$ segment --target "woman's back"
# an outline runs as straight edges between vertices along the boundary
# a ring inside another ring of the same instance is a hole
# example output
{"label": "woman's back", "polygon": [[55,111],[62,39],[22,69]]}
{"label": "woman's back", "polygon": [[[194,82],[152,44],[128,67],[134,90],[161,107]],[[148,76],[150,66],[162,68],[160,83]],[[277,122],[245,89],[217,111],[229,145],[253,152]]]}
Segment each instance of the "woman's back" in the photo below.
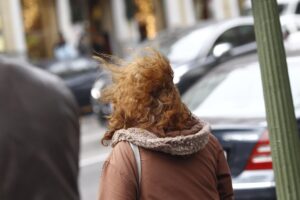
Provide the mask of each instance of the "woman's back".
{"label": "woman's back", "polygon": [[[149,200],[166,200],[201,199],[205,200],[226,199],[233,199],[233,194],[230,173],[222,148],[216,139],[210,132],[209,124],[196,118],[181,101],[180,96],[173,82],[173,72],[168,60],[155,51],[149,54],[123,66],[119,67],[100,59],[111,72],[113,80],[112,84],[101,93],[104,101],[112,104],[113,111],[109,119],[108,129],[101,142],[112,140],[113,152],[104,165],[100,186],[100,200],[132,200],[136,199]],[[140,151],[140,158],[136,159],[128,143],[138,146]],[[141,162],[141,182],[139,185],[139,177],[136,160]]]}
{"label": "woman's back", "polygon": [[[173,137],[171,143],[169,137],[164,139],[160,137],[160,142],[154,142],[158,145],[154,146],[153,139],[139,137],[134,138],[130,135],[138,133],[130,131],[117,132],[116,136],[113,140],[116,144],[111,155],[104,165],[102,176],[102,183],[100,191],[100,199],[129,200],[137,199],[138,192],[141,200],[147,200],[151,199],[156,200],[164,199],[181,200],[185,199],[192,200],[205,199],[203,200],[233,199],[233,194],[230,173],[222,148],[215,137],[201,128],[198,133],[201,133],[189,139],[191,135],[187,136],[177,136]],[[145,147],[139,147],[141,163],[141,182],[139,186],[138,179],[137,164],[132,150],[128,142]],[[196,142],[201,145],[201,149],[191,147],[193,144],[197,146]],[[171,155],[175,153],[183,153],[186,155]]]}

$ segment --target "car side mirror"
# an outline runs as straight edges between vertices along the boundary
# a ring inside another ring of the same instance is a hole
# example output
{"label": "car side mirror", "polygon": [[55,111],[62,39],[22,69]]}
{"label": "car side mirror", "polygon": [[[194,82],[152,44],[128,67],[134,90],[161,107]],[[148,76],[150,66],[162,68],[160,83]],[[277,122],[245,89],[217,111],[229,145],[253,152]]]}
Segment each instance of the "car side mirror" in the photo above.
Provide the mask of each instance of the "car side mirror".
{"label": "car side mirror", "polygon": [[232,48],[232,45],[229,43],[219,43],[221,44],[217,44],[213,49],[212,53],[214,57],[219,58],[220,58],[229,53]]}

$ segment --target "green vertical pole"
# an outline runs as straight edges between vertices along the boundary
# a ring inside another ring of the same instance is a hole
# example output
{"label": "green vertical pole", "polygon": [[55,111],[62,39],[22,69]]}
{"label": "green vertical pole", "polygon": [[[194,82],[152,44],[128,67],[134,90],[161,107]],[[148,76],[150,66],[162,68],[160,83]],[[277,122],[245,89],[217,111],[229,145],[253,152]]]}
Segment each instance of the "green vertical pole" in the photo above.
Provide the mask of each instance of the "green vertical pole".
{"label": "green vertical pole", "polygon": [[252,0],[253,13],[254,17],[256,39],[258,48],[259,60],[261,68],[263,86],[267,117],[268,126],[270,134],[270,140],[272,153],[273,165],[275,176],[277,198],[280,200],[300,200],[300,144],[292,97],[289,80],[285,53],[279,18],[278,7],[276,0]]}

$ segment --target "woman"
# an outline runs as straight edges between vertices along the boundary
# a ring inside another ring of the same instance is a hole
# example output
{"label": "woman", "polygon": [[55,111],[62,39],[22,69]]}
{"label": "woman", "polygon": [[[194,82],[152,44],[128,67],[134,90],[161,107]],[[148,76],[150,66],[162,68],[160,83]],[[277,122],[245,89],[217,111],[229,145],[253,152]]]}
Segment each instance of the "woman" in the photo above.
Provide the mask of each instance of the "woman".
{"label": "woman", "polygon": [[[112,72],[113,84],[103,91],[103,101],[113,103],[113,112],[109,119],[108,130],[101,142],[111,140],[113,149],[111,154],[104,164],[101,177],[99,200],[132,200],[136,199],[145,200],[151,199],[174,200],[201,200],[233,199],[233,193],[230,172],[221,146],[217,140],[210,132],[209,124],[196,118],[181,101],[179,94],[173,82],[173,72],[168,61],[157,52],[152,52],[142,58],[138,58],[131,63],[123,67],[116,67],[106,62],[105,66]],[[140,157],[136,158],[129,143],[139,146]],[[141,166],[141,174],[138,173],[138,164],[140,158]]]}

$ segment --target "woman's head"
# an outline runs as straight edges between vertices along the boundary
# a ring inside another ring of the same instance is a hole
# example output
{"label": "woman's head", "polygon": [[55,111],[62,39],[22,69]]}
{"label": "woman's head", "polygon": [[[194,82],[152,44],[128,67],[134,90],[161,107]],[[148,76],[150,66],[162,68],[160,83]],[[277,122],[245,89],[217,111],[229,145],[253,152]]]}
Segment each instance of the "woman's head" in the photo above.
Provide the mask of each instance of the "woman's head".
{"label": "woman's head", "polygon": [[190,112],[181,101],[180,96],[173,82],[173,72],[167,59],[157,52],[153,50],[148,52],[145,56],[139,57],[124,66],[120,67],[109,63],[100,58],[105,67],[110,71],[112,75],[113,83],[102,91],[102,99],[104,102],[111,103],[113,107],[113,112],[109,118],[108,131],[102,140],[110,140],[116,130],[124,128],[137,127],[146,129],[151,131],[155,130],[163,136],[163,133],[170,131],[188,129],[194,121]]}

